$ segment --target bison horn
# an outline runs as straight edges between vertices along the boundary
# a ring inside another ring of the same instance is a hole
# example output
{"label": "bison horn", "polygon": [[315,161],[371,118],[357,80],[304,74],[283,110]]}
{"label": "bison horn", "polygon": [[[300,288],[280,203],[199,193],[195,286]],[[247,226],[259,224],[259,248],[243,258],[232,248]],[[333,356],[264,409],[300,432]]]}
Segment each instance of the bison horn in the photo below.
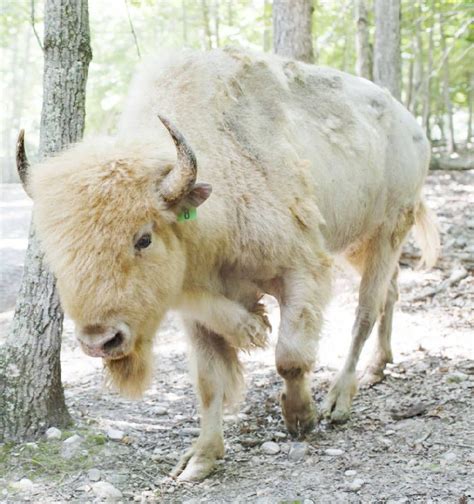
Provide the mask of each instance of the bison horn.
{"label": "bison horn", "polygon": [[177,152],[177,164],[166,177],[162,184],[161,191],[163,198],[167,204],[171,206],[178,202],[191,191],[195,183],[197,175],[197,165],[196,158],[193,151],[183,136],[169,120],[159,115],[158,117],[169,132],[175,144]]}
{"label": "bison horn", "polygon": [[17,169],[21,182],[26,193],[31,197],[28,190],[28,180],[29,162],[25,150],[24,141],[25,133],[24,129],[21,129],[18,136],[16,147],[16,161]]}

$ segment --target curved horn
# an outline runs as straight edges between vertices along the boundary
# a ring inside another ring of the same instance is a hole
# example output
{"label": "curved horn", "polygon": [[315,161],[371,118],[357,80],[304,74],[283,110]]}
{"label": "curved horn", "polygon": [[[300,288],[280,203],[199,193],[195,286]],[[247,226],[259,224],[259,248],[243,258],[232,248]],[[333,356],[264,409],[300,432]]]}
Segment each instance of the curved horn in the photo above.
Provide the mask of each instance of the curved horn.
{"label": "curved horn", "polygon": [[189,193],[195,183],[197,175],[197,164],[195,154],[182,135],[170,121],[162,116],[158,115],[160,120],[169,132],[175,144],[177,152],[177,164],[167,176],[163,182],[161,190],[165,202],[171,206],[176,203]]}
{"label": "curved horn", "polygon": [[24,141],[25,133],[24,129],[21,129],[18,136],[16,147],[16,161],[17,169],[21,182],[26,193],[31,197],[30,193],[29,193],[27,184],[28,180],[28,171],[30,166],[25,150]]}

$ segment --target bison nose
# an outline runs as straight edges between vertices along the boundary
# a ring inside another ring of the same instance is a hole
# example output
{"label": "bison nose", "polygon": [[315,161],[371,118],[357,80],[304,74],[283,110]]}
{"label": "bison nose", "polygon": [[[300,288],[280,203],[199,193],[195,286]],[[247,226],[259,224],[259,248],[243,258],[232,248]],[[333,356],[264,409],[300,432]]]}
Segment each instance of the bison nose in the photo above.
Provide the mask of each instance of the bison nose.
{"label": "bison nose", "polygon": [[117,359],[123,357],[130,351],[131,343],[131,333],[129,327],[123,323],[119,323],[112,326],[107,326],[99,324],[88,325],[78,329],[77,333],[77,337],[84,352],[88,355],[94,357],[101,357],[107,359]]}

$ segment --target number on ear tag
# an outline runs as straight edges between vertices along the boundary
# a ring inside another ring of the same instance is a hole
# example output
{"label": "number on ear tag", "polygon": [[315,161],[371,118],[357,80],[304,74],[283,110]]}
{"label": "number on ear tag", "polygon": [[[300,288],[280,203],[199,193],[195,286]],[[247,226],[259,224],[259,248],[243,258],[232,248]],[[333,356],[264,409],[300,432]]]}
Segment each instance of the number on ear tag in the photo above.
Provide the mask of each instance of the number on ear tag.
{"label": "number on ear tag", "polygon": [[192,207],[190,208],[185,208],[178,216],[177,220],[180,222],[194,220],[197,218],[197,211],[196,207]]}

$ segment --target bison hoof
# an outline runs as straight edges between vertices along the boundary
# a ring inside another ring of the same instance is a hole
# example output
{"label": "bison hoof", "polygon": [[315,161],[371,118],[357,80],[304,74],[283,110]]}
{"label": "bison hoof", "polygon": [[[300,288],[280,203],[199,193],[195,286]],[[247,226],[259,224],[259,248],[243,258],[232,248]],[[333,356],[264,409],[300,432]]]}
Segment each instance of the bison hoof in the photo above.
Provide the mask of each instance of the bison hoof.
{"label": "bison hoof", "polygon": [[290,435],[297,437],[301,437],[313,430],[318,419],[318,415],[315,406],[311,400],[297,404],[292,400],[288,398],[285,392],[281,394],[281,405],[285,424]]}
{"label": "bison hoof", "polygon": [[381,382],[385,379],[385,375],[382,369],[369,367],[361,374],[359,381],[359,385],[363,388],[369,388]]}
{"label": "bison hoof", "polygon": [[331,386],[322,408],[322,413],[324,417],[334,423],[343,423],[349,420],[351,408],[352,399],[357,390],[357,381],[354,374],[341,374]]}
{"label": "bison hoof", "polygon": [[264,306],[259,302],[254,308],[253,311],[248,313],[248,318],[242,325],[240,329],[239,348],[246,350],[250,350],[253,348],[263,348],[267,345],[268,339],[268,333],[271,328],[271,326],[266,315]]}
{"label": "bison hoof", "polygon": [[195,446],[188,450],[181,458],[171,473],[170,476],[180,481],[199,481],[205,478],[211,473],[215,466],[217,459],[223,457],[224,452],[223,445],[219,442],[217,447],[212,447],[206,451],[202,446],[199,448]]}

